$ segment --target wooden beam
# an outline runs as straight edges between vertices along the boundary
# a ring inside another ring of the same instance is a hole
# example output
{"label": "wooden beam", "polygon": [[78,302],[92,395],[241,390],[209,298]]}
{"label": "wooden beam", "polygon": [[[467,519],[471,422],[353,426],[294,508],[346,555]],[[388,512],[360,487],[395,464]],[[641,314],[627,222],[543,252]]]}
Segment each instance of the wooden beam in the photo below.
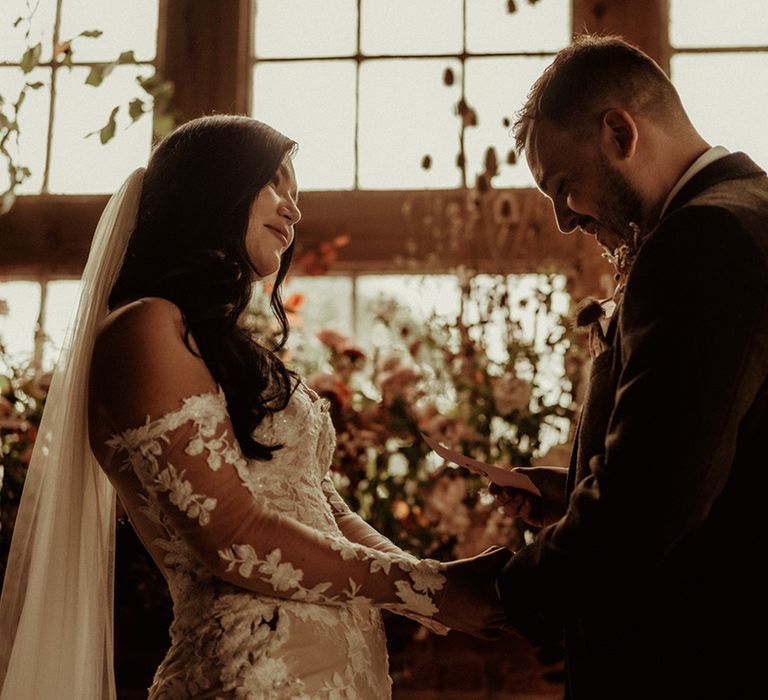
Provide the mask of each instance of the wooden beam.
{"label": "wooden beam", "polygon": [[573,0],[572,28],[575,35],[585,32],[603,34],[618,34],[631,43],[639,47],[651,57],[669,74],[671,50],[668,38],[669,12],[669,0],[586,0]]}
{"label": "wooden beam", "polygon": [[250,46],[252,19],[251,0],[161,0],[159,9],[157,65],[161,73],[175,84],[173,103],[180,113],[181,122],[212,113],[231,113],[246,114],[249,108],[249,94]]}
{"label": "wooden beam", "polygon": [[[339,260],[331,268],[336,273],[367,272],[445,272],[460,265],[486,272],[513,273],[540,271],[560,271],[579,278],[578,286],[586,293],[598,293],[606,268],[592,240],[580,234],[564,236],[556,230],[549,203],[537,190],[508,190],[513,213],[508,233],[502,236],[456,230],[456,236],[450,234],[452,224],[446,212],[461,205],[466,194],[456,190],[436,191],[362,191],[306,192],[301,195],[303,222],[297,227],[298,254],[342,235],[348,235],[351,242],[340,250]],[[8,277],[80,276],[86,260],[93,231],[106,201],[106,196],[21,196],[8,216],[0,218],[0,275]]]}

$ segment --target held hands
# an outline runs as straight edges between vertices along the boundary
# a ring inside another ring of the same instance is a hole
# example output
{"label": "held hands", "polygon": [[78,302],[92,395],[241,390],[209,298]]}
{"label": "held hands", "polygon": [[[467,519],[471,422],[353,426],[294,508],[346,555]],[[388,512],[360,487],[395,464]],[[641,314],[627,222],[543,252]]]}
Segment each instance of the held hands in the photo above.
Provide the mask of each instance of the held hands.
{"label": "held hands", "polygon": [[441,623],[453,629],[487,639],[496,639],[503,635],[506,618],[496,590],[496,579],[513,554],[509,549],[498,547],[491,547],[475,557],[449,562],[443,573],[447,580],[439,605],[439,612],[433,617]]}
{"label": "held hands", "polygon": [[514,470],[527,474],[538,488],[543,496],[536,496],[528,492],[510,487],[501,487],[491,482],[489,490],[496,499],[497,504],[508,515],[521,518],[524,522],[534,527],[545,527],[557,521],[566,513],[566,488],[568,469],[562,467],[542,466],[540,467],[519,467]]}

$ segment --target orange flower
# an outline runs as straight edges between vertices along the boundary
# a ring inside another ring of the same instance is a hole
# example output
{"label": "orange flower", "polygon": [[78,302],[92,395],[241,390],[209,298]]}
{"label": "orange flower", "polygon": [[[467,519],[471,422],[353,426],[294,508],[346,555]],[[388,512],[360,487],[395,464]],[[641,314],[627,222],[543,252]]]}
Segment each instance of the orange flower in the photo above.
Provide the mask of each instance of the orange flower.
{"label": "orange flower", "polygon": [[306,302],[306,298],[304,294],[296,292],[291,294],[285,301],[284,304],[286,311],[290,311],[295,312],[300,310],[304,306]]}
{"label": "orange flower", "polygon": [[391,504],[392,513],[396,519],[401,520],[405,520],[409,516],[410,512],[410,507],[404,500],[400,499],[395,499]]}

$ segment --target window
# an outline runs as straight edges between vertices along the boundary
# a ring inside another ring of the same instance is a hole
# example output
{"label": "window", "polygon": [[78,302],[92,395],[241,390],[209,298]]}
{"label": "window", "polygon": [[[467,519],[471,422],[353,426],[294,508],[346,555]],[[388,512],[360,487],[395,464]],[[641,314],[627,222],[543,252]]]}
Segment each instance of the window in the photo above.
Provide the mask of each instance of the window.
{"label": "window", "polygon": [[[17,190],[17,194],[77,194],[115,191],[131,169],[147,161],[151,144],[152,119],[147,115],[128,129],[127,105],[131,99],[147,95],[136,82],[136,77],[152,75],[157,42],[158,0],[107,0],[97,3],[84,3],[77,0],[5,0],[0,13],[0,93],[3,113],[11,117],[24,83],[33,83],[18,111],[21,139],[8,145],[16,162],[29,168],[31,175]],[[0,339],[11,360],[20,363],[33,360],[51,369],[60,349],[79,291],[78,279],[51,279],[45,274],[31,278],[5,278],[0,267]],[[112,64],[123,51],[132,51],[139,65],[117,65],[97,88],[85,83],[92,68]],[[102,146],[97,134],[86,139],[86,135],[104,126],[113,107],[118,106],[116,138]],[[26,74],[23,69],[25,51],[39,44],[36,67]],[[62,64],[64,43],[72,39],[72,67]],[[0,160],[0,191],[6,190],[10,181],[4,161]],[[99,38],[80,35],[96,29],[104,33]]]}
{"label": "window", "polygon": [[[386,190],[454,188],[473,184],[476,173],[482,172],[486,149],[493,145],[503,158],[513,146],[508,125],[530,86],[558,50],[569,42],[571,22],[569,3],[554,0],[519,2],[511,13],[508,3],[481,0],[425,0],[415,3],[404,0],[329,0],[321,4],[307,0],[257,0],[253,44],[252,115],[269,123],[300,143],[295,162],[301,190]],[[349,275],[315,279],[295,277],[288,288],[306,293],[307,301],[303,322],[312,329],[328,323],[354,335],[359,343],[370,348],[377,338],[370,307],[379,296],[395,298],[417,316],[458,303],[458,286],[454,275]],[[533,181],[524,162],[503,167],[494,184],[498,187],[531,186]],[[464,124],[458,110],[459,103],[465,103],[477,114],[477,125]],[[432,161],[429,170],[421,167],[425,155]],[[393,217],[393,230],[403,228]],[[324,312],[329,309],[338,314],[335,319]]]}
{"label": "window", "polygon": [[705,139],[712,144],[721,144],[733,151],[742,149],[764,168],[768,166],[768,133],[761,126],[768,109],[768,4],[762,0],[710,0],[704,4],[695,0],[672,0],[670,7],[670,42],[673,48],[671,75],[693,122]]}
{"label": "window", "polygon": [[[151,76],[156,46],[158,0],[134,0],[129,3],[111,0],[95,3],[86,3],[69,0],[10,0],[3,3],[0,31],[0,92],[7,107],[16,101],[25,82],[33,84],[19,110],[21,138],[14,156],[31,171],[31,177],[16,191],[20,194],[51,193],[69,194],[114,191],[133,168],[147,161],[151,143],[151,119],[145,117],[128,130],[127,104],[133,99],[146,95],[136,82],[136,75]],[[116,60],[121,52],[132,50],[139,65],[117,65],[97,89],[85,83],[93,66],[104,66]],[[118,137],[105,145],[100,144],[98,136],[84,137],[106,125],[111,109],[117,105],[121,107],[117,115]],[[38,66],[26,75],[22,70],[24,51],[39,44]],[[65,43],[72,40],[72,66],[63,65]],[[0,176],[0,192],[8,187],[8,174],[3,167]],[[82,36],[93,30],[103,31],[100,37]]]}
{"label": "window", "polygon": [[[309,0],[257,0],[253,52],[252,115],[276,126],[301,144],[295,167],[303,190],[455,188],[473,182],[475,173],[482,172],[486,147],[493,145],[504,156],[512,146],[507,120],[519,108],[532,81],[551,60],[552,55],[570,41],[570,4],[559,0],[539,0],[535,6],[521,1],[511,13],[509,3],[484,0],[422,0],[419,4],[402,0],[328,0],[322,4]],[[531,186],[532,180],[524,162],[503,169],[497,186]],[[465,126],[456,109],[462,101],[477,112],[478,126]],[[430,156],[431,168],[422,168],[423,156]],[[461,153],[465,163],[456,164]]]}

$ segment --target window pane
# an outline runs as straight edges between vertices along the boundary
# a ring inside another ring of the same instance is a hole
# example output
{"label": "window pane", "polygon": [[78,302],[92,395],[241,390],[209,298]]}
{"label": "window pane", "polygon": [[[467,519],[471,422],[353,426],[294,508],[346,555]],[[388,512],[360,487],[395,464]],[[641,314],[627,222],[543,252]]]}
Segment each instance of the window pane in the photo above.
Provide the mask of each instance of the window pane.
{"label": "window pane", "polygon": [[692,46],[702,47],[711,46],[745,46],[768,45],[768,3],[764,0],[709,0],[704,4],[699,0],[671,0],[670,11],[670,40],[673,46],[681,47]]}
{"label": "window pane", "polygon": [[252,115],[269,124],[300,144],[295,161],[299,187],[303,190],[320,189],[347,189],[353,186],[354,176],[355,62],[351,61],[309,61],[257,64],[254,70]]}
{"label": "window pane", "polygon": [[[30,168],[31,176],[15,191],[20,194],[37,193],[41,190],[44,175],[50,96],[50,69],[36,69],[25,76],[18,68],[0,67],[0,92],[5,104],[0,108],[6,117],[12,117],[13,111],[9,103],[15,103],[25,82],[29,83],[42,82],[43,86],[34,90],[28,89],[18,117],[20,133],[18,149],[14,140],[9,140],[7,145],[16,160],[16,164]],[[7,163],[4,158],[0,158],[0,191],[6,191],[10,181],[7,170]]]}
{"label": "window pane", "polygon": [[515,148],[510,126],[504,126],[504,120],[508,118],[510,125],[514,122],[515,114],[523,105],[532,84],[551,62],[551,58],[536,58],[501,57],[467,59],[465,66],[466,73],[465,86],[468,104],[476,110],[478,117],[478,126],[465,130],[465,149],[467,157],[467,183],[474,184],[475,175],[484,171],[484,161],[486,149],[491,145],[496,149],[500,164],[499,174],[493,181],[494,187],[534,187],[534,181],[524,156],[514,165],[506,164],[508,153]]}
{"label": "window pane", "polygon": [[[0,22],[0,61],[19,63],[26,49],[42,42],[41,61],[49,61],[51,57],[56,8],[56,0],[8,0],[2,0],[0,7],[2,18]],[[14,28],[13,24],[18,17],[28,17],[34,8],[30,23],[22,22]],[[29,30],[29,37],[25,38],[26,31]]]}
{"label": "window pane", "polygon": [[[53,127],[52,153],[49,184],[49,191],[56,193],[94,193],[115,191],[134,167],[146,165],[150,153],[152,124],[150,115],[145,115],[135,124],[126,129],[130,121],[127,114],[127,105],[133,97],[147,98],[146,94],[136,83],[136,75],[151,75],[152,67],[118,66],[97,89],[84,83],[89,70],[85,67],[57,71],[55,117]],[[101,144],[98,134],[85,139],[86,134],[104,127],[112,108],[119,105],[121,109],[117,116],[117,129],[115,137],[105,145]]]}
{"label": "window pane", "polygon": [[255,21],[255,54],[260,57],[311,57],[352,55],[356,53],[357,13],[355,0],[271,0],[258,0],[256,4]]}
{"label": "window pane", "polygon": [[571,28],[571,2],[563,0],[540,0],[534,4],[523,0],[516,1],[516,10],[513,14],[507,11],[507,3],[500,0],[493,2],[486,0],[467,0],[467,50],[471,53],[538,51],[556,51],[570,44]]}
{"label": "window pane", "polygon": [[[768,75],[768,53],[740,53],[736,54],[702,54],[673,56],[671,64],[672,77],[693,123],[700,132],[703,138],[713,144],[721,144],[732,150],[743,150],[764,168],[768,165],[768,132],[756,122],[756,116],[768,114],[768,82],[757,77]],[[713,91],[713,86],[727,86],[728,98],[724,99]]]}
{"label": "window pane", "polygon": [[305,334],[312,334],[323,328],[332,327],[346,334],[351,334],[353,330],[352,315],[352,278],[344,276],[295,276],[291,275],[285,285],[283,299],[289,307],[291,295],[300,295],[303,299],[303,305],[299,305],[298,315],[292,319],[292,328],[299,329]]}
{"label": "window pane", "polygon": [[13,281],[11,282],[0,282],[0,300],[4,301],[5,305],[0,304],[7,313],[0,315],[0,343],[4,344],[9,360],[15,364],[22,364],[31,360],[34,353],[34,334],[39,314],[40,296],[40,286],[37,282],[25,281]]}
{"label": "window pane", "polygon": [[[458,60],[432,59],[387,59],[363,62],[360,69],[359,182],[361,188],[452,188],[461,185],[460,171],[456,164],[459,143],[460,123],[455,108],[460,98],[460,64]],[[452,86],[443,85],[444,70],[450,67],[456,77]],[[431,157],[431,169],[424,170],[421,164],[425,154]]]}
{"label": "window pane", "polygon": [[75,312],[81,289],[81,280],[54,280],[47,284],[45,311],[45,328],[46,340],[43,352],[43,365],[44,369],[50,369],[54,366],[63,347],[66,335]]}
{"label": "window pane", "polygon": [[99,2],[83,2],[83,0],[63,0],[59,37],[70,40],[85,30],[100,30],[104,32],[100,38],[79,38],[73,46],[73,58],[77,61],[85,62],[98,61],[113,61],[123,51],[133,50],[137,60],[151,60],[155,57],[158,15],[158,0],[99,0]]}
{"label": "window pane", "polygon": [[389,320],[395,324],[397,315],[402,314],[404,320],[424,321],[432,314],[447,318],[455,318],[460,310],[460,295],[458,281],[455,275],[365,275],[357,278],[357,340],[364,348],[385,347],[392,342],[388,331],[375,321],[375,314],[381,310],[382,303],[392,299],[396,304],[387,315]]}
{"label": "window pane", "polygon": [[417,3],[410,0],[362,0],[361,13],[361,49],[364,54],[429,54],[460,53],[462,49],[462,0],[421,0]]}

